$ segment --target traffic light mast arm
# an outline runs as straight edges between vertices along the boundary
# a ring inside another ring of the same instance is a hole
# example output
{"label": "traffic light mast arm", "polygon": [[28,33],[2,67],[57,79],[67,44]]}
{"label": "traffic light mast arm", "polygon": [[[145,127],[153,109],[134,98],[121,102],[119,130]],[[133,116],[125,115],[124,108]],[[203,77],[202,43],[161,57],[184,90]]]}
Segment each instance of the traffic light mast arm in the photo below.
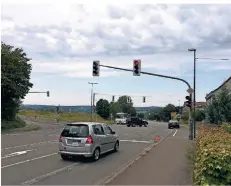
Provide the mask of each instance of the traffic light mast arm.
{"label": "traffic light mast arm", "polygon": [[[165,78],[178,80],[183,82],[189,87],[187,88],[191,88],[190,84],[185,80],[177,77],[169,76],[158,74],[146,72],[140,72],[140,73],[148,75],[161,77]],[[103,67],[110,68],[120,70],[126,71],[133,72],[133,70],[127,69],[116,67],[105,65],[98,65]]]}

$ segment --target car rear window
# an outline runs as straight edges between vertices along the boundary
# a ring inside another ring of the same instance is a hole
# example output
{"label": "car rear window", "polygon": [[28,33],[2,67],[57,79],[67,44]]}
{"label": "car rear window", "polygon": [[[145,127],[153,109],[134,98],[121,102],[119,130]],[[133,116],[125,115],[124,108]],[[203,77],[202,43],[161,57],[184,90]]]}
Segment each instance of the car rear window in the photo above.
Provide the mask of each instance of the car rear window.
{"label": "car rear window", "polygon": [[61,136],[66,137],[88,137],[89,135],[89,129],[88,125],[82,124],[67,124],[63,130],[61,134]]}

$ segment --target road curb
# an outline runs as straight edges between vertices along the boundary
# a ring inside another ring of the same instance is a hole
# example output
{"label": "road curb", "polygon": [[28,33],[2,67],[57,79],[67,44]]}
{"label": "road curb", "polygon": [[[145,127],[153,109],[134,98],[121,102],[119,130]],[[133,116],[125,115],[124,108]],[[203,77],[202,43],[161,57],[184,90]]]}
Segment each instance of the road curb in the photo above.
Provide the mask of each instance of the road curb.
{"label": "road curb", "polygon": [[138,154],[134,159],[124,166],[118,171],[115,172],[109,176],[108,176],[102,180],[98,182],[99,183],[95,185],[103,185],[103,186],[108,184],[112,181],[118,176],[130,167],[137,161],[141,158],[147,155],[148,151],[149,152],[155,147],[159,144],[163,142],[172,132],[172,129],[167,135],[158,142],[156,143],[152,143],[151,145],[147,145],[145,149],[141,151],[142,152]]}

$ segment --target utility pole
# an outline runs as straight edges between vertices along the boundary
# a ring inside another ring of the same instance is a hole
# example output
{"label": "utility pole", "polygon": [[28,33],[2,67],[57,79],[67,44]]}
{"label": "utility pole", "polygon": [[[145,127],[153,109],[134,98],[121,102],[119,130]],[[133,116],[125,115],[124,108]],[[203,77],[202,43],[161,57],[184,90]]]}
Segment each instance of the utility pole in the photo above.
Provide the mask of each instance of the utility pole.
{"label": "utility pole", "polygon": [[196,102],[196,49],[192,48],[187,50],[190,52],[194,52],[194,73],[193,88],[194,89],[193,96],[193,114],[194,112],[193,121],[193,137],[196,138],[196,128],[195,130],[196,126],[195,128],[196,122],[195,114]]}
{"label": "utility pole", "polygon": [[99,84],[97,83],[89,82],[87,83],[92,85],[91,92],[91,121],[93,121],[93,85],[95,84]]}
{"label": "utility pole", "polygon": [[[95,112],[95,93],[93,93],[93,115]],[[96,119],[96,116],[95,117]]]}

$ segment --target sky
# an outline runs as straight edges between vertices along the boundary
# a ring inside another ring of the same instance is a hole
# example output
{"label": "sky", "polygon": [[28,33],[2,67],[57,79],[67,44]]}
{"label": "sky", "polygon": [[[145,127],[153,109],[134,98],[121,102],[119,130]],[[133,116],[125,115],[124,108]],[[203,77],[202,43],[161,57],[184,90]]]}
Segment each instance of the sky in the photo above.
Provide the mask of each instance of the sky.
{"label": "sky", "polygon": [[[94,87],[94,92],[98,93],[95,100],[104,99],[111,101],[113,94],[117,100],[119,95],[129,95],[133,101],[135,106],[164,106],[169,103],[177,105],[182,105],[187,94],[187,85],[179,81],[146,75],[134,77],[132,73],[100,67],[100,77],[92,77],[92,66],[93,60],[99,60],[100,64],[132,69],[134,59],[140,59],[142,71],[155,73],[183,78],[193,86],[193,52],[188,52],[188,48],[197,48],[197,58],[213,58],[217,59],[226,58],[231,59],[231,4],[227,5],[161,4],[107,4],[103,3],[93,4],[79,4],[66,1],[64,5],[57,2],[37,3],[9,3],[3,1],[1,11],[1,38],[3,42],[18,47],[22,47],[31,59],[32,68],[31,79],[34,87],[29,91],[50,91],[50,98],[43,94],[36,94],[30,93],[23,99],[24,104],[67,105],[90,105],[91,85],[87,82],[98,82]],[[197,59],[196,64],[196,101],[205,101],[206,94],[215,89],[231,75],[231,61]],[[142,102],[142,96],[146,96],[146,103]]]}

